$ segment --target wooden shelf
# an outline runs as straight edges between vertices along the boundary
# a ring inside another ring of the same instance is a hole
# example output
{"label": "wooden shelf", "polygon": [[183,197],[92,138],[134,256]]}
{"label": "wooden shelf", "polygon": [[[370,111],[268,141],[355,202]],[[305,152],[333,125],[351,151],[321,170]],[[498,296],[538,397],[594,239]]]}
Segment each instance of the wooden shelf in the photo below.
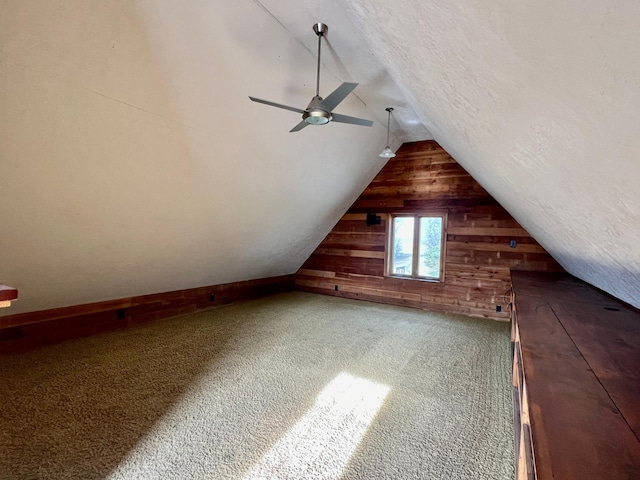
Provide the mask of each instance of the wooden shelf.
{"label": "wooden shelf", "polygon": [[517,480],[640,479],[640,318],[640,312],[567,274],[512,271],[512,330],[516,458],[516,476]]}
{"label": "wooden shelf", "polygon": [[18,299],[18,290],[12,287],[0,284],[0,308],[10,306],[12,301]]}

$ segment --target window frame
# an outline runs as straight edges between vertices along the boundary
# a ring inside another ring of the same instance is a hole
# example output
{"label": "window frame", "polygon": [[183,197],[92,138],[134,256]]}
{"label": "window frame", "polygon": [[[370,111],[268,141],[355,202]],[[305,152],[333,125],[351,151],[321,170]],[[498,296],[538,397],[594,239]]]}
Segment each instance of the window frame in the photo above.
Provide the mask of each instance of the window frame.
{"label": "window frame", "polygon": [[[385,256],[385,276],[393,278],[426,282],[439,283],[444,282],[444,273],[446,252],[445,252],[447,232],[447,211],[418,211],[416,212],[410,212],[392,213],[388,215],[386,240],[387,242],[387,253]],[[435,218],[437,217],[442,219],[442,230],[440,246],[440,265],[438,277],[427,277],[418,275],[419,250],[420,248],[419,240],[420,236],[420,218]],[[399,274],[392,271],[393,263],[394,231],[393,226],[396,218],[414,218],[412,262],[412,274]]]}

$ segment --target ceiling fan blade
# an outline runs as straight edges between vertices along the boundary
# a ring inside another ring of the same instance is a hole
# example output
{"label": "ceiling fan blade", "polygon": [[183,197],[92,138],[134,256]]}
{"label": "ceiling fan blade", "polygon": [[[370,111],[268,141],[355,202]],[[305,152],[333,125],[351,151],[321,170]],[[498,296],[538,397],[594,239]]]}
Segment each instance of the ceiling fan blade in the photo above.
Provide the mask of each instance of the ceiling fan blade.
{"label": "ceiling fan blade", "polygon": [[326,111],[330,112],[352,92],[358,85],[358,83],[352,83],[346,82],[341,85],[324,99],[320,104]]}
{"label": "ceiling fan blade", "polygon": [[284,105],[269,101],[249,96],[250,100],[254,102],[260,103],[279,108],[283,109],[288,110],[302,114],[304,113],[304,110],[294,107]]}
{"label": "ceiling fan blade", "polygon": [[304,121],[302,121],[299,123],[294,127],[290,130],[290,133],[299,131],[304,128],[309,124]]}
{"label": "ceiling fan blade", "polygon": [[373,121],[368,120],[355,117],[348,116],[334,113],[332,113],[332,121],[341,123],[345,123],[358,125],[365,126],[373,126]]}

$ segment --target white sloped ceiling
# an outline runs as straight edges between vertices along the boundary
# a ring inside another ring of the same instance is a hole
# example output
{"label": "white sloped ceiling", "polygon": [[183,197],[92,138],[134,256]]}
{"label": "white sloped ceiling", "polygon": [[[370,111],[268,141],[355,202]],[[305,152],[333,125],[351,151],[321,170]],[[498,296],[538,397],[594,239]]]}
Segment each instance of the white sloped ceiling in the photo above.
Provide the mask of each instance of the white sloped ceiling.
{"label": "white sloped ceiling", "polygon": [[607,2],[564,1],[500,2],[477,0],[469,2],[357,0],[348,4],[349,16],[377,50],[381,58],[437,141],[533,235],[570,273],[640,308],[640,49],[637,44],[640,27],[640,3],[630,0]]}
{"label": "white sloped ceiling", "polygon": [[[287,133],[300,119],[298,114],[250,102],[250,95],[304,108],[315,92],[316,51],[301,42],[256,1],[119,1],[82,0],[28,2],[9,0],[0,2],[0,218],[0,282],[19,288],[20,300],[0,315],[277,275],[294,273],[382,166],[384,161],[376,155],[386,145],[386,105],[369,106],[354,92],[335,111],[374,120],[373,128],[339,124],[305,128],[301,133]],[[361,81],[347,63],[340,64],[342,46],[335,37],[326,52],[321,86],[326,95],[344,81]],[[429,135],[423,125],[396,126],[391,142],[395,149],[404,141]],[[383,69],[378,66],[376,80],[394,105],[406,103]],[[313,47],[316,38],[308,19],[306,36]]]}
{"label": "white sloped ceiling", "polygon": [[[486,2],[287,0],[282,1],[162,0],[75,0],[32,2],[1,0],[0,13],[0,282],[19,288],[21,299],[0,315],[295,272],[384,163],[377,155],[386,142],[386,106],[394,106],[391,145],[395,149],[404,141],[435,138],[572,273],[637,306],[640,281],[640,187],[638,118],[640,109],[640,50],[636,48],[640,11],[635,2],[527,2],[522,4]],[[373,128],[334,124],[287,133],[300,120],[297,114],[249,102],[248,95],[304,108],[315,91],[316,38],[310,27],[319,20],[329,24],[320,89],[325,96],[345,80],[361,84],[335,111],[374,120]]]}

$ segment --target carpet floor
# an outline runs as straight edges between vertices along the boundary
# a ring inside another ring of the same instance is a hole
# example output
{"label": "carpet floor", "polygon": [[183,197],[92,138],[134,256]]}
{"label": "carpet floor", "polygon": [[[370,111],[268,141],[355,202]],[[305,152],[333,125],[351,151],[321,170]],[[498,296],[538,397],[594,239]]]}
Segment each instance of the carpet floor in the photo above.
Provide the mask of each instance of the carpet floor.
{"label": "carpet floor", "polygon": [[20,353],[0,356],[0,479],[392,479],[513,479],[512,414],[508,324],[494,321],[408,309],[297,292],[291,292]]}

